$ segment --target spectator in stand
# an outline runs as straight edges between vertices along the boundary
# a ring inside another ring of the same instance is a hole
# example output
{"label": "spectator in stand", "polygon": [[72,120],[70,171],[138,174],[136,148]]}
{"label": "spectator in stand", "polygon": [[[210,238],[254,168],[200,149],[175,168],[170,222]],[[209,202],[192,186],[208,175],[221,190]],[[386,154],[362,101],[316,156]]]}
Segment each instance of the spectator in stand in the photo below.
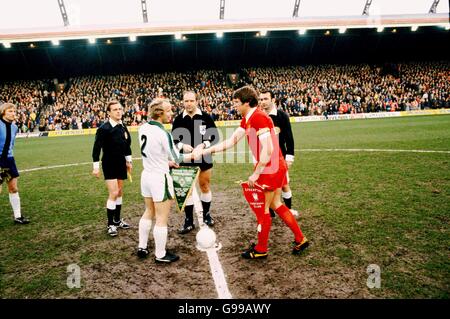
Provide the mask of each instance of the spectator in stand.
{"label": "spectator in stand", "polygon": [[[231,106],[231,96],[234,88],[227,85],[227,74],[219,70],[199,70],[193,72],[181,73],[123,74],[112,76],[87,76],[68,79],[69,84],[64,91],[57,92],[48,80],[38,81],[17,81],[0,84],[0,101],[14,103],[17,107],[19,132],[34,130],[37,126],[36,118],[41,118],[45,123],[48,119],[48,129],[76,129],[72,119],[75,117],[78,128],[99,127],[106,119],[106,113],[103,106],[110,100],[117,99],[124,107],[124,123],[128,125],[140,125],[148,120],[143,107],[156,97],[163,97],[172,101],[175,117],[182,112],[182,93],[185,88],[198,92],[200,109],[206,112],[216,120],[237,120],[242,118]],[[253,83],[260,88],[267,88],[273,92],[277,105],[291,116],[321,115],[326,111],[328,115],[417,109],[450,107],[450,82],[448,76],[450,69],[449,61],[441,62],[404,63],[398,65],[398,77],[388,74],[383,74],[381,68],[374,65],[361,64],[353,65],[317,65],[282,67],[247,68],[240,70],[238,86]]]}

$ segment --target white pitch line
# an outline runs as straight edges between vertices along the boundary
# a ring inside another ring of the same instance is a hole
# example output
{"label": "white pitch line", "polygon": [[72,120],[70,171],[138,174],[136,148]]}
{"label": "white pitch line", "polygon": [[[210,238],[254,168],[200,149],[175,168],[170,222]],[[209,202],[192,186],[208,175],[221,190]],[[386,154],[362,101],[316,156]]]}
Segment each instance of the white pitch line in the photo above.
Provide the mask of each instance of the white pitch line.
{"label": "white pitch line", "polygon": [[[402,153],[431,153],[450,154],[450,151],[444,150],[415,150],[393,149],[341,149],[334,148],[330,149],[295,149],[296,152],[386,152],[397,153],[395,152]],[[19,171],[19,173],[29,172],[43,170],[83,165],[92,164],[92,162],[83,162],[81,163],[75,163],[58,165],[38,167],[37,168],[25,169]],[[250,153],[247,151],[232,151],[225,153],[232,154],[243,154]],[[134,158],[134,160],[139,160],[143,158],[139,157],[138,158]]]}
{"label": "white pitch line", "polygon": [[37,167],[38,168],[24,169],[19,171],[19,173],[29,172],[43,170],[58,168],[68,167],[75,166],[83,165],[92,164],[92,162],[85,162],[83,163],[78,163],[66,164],[49,166]]}
{"label": "white pitch line", "polygon": [[217,252],[214,248],[206,250],[211,270],[211,271],[218,295],[218,299],[232,299],[232,296],[228,288],[223,269],[219,260]]}
{"label": "white pitch line", "polygon": [[295,151],[302,152],[393,152],[397,152],[402,153],[400,152],[413,153],[437,153],[450,154],[450,151],[440,150],[414,150],[392,149],[295,149]]}
{"label": "white pitch line", "polygon": [[[83,162],[81,163],[62,164],[60,165],[46,166],[28,169],[20,170],[19,173],[36,171],[43,170],[59,168],[75,166],[86,165],[91,164],[92,166],[92,162]],[[138,160],[143,159],[140,157],[138,158],[134,158],[134,160]]]}
{"label": "white pitch line", "polygon": [[[413,150],[391,149],[338,149],[335,148],[331,149],[295,149],[296,152],[394,152],[403,153],[401,152],[412,153],[435,153],[450,154],[450,151],[442,150]],[[249,151],[239,151],[237,152],[227,152],[225,153],[234,154],[243,154],[251,152]]]}
{"label": "white pitch line", "polygon": [[[228,288],[223,269],[218,257],[217,250],[218,249],[212,248],[206,250],[213,279],[219,299],[232,299],[232,296]],[[204,227],[209,227],[203,224],[203,213],[202,204],[199,197],[198,183],[197,179],[195,179],[192,191],[192,196],[194,203],[194,209],[196,213],[198,221],[199,228]]]}

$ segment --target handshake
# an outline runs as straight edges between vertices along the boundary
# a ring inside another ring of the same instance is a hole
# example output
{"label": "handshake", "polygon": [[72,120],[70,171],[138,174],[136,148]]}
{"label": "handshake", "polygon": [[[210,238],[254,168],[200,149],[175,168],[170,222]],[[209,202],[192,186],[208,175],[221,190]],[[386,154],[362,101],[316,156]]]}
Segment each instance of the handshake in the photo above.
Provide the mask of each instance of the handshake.
{"label": "handshake", "polygon": [[[183,150],[187,157],[189,157],[190,160],[200,160],[202,157],[203,156],[210,154],[212,150],[212,148],[205,149],[205,144],[201,143],[203,144],[199,144],[197,147],[193,148],[192,146],[188,145],[183,145]],[[185,153],[189,153],[190,151],[190,155]]]}
{"label": "handshake", "polygon": [[194,160],[200,160],[202,157],[203,153],[203,149],[197,148],[196,148],[192,151],[192,155],[191,155]]}

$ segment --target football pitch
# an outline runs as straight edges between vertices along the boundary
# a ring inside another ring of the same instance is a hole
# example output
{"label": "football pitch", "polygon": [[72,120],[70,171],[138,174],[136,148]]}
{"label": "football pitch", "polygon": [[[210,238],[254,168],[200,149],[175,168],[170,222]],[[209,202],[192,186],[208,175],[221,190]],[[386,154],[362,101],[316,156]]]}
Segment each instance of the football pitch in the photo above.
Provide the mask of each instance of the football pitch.
{"label": "football pitch", "polygon": [[[251,161],[243,164],[238,151],[235,160],[215,164],[212,182],[213,199],[211,211],[216,220],[215,230],[222,248],[217,252],[232,298],[450,298],[450,115],[301,123],[293,124],[295,141],[295,161],[290,170],[291,187],[293,192],[293,208],[300,212],[298,220],[311,245],[301,256],[290,254],[291,233],[277,216],[273,220],[269,243],[269,257],[265,260],[242,260],[240,254],[256,236],[256,219],[244,199],[237,181],[247,179],[252,169]],[[5,185],[0,197],[0,298],[218,298],[206,253],[195,248],[195,231],[187,235],[178,235],[176,231],[184,217],[173,209],[169,221],[168,247],[180,255],[180,261],[172,265],[157,265],[152,258],[138,260],[135,252],[138,242],[138,223],[144,208],[140,190],[141,160],[134,159],[133,182],[125,181],[122,215],[133,227],[128,230],[120,230],[118,238],[110,238],[106,233],[106,188],[103,180],[92,177],[91,153],[94,135],[66,137],[16,139],[15,158],[20,171],[19,186],[23,214],[32,220],[29,225],[14,225]],[[67,267],[74,264],[80,268],[81,288],[69,288]],[[367,268],[379,268],[378,285],[373,287]],[[137,136],[133,133],[133,158],[141,157]],[[150,234],[149,247],[152,257],[154,244]]]}

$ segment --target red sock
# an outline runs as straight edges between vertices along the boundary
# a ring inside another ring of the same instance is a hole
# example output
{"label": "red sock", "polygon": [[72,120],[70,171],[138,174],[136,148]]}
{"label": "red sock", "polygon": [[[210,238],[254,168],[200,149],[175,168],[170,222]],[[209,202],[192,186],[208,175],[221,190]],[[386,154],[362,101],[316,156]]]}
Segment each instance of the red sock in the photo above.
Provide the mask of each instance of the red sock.
{"label": "red sock", "polygon": [[258,232],[258,242],[254,249],[259,252],[262,253],[267,252],[268,248],[268,244],[269,234],[271,228],[272,218],[271,218],[269,213],[263,215],[258,218],[258,227],[262,228]]}
{"label": "red sock", "polygon": [[289,228],[290,228],[293,233],[295,237],[295,241],[299,243],[303,240],[304,237],[298,224],[295,218],[287,206],[283,205],[279,206],[275,211]]}

